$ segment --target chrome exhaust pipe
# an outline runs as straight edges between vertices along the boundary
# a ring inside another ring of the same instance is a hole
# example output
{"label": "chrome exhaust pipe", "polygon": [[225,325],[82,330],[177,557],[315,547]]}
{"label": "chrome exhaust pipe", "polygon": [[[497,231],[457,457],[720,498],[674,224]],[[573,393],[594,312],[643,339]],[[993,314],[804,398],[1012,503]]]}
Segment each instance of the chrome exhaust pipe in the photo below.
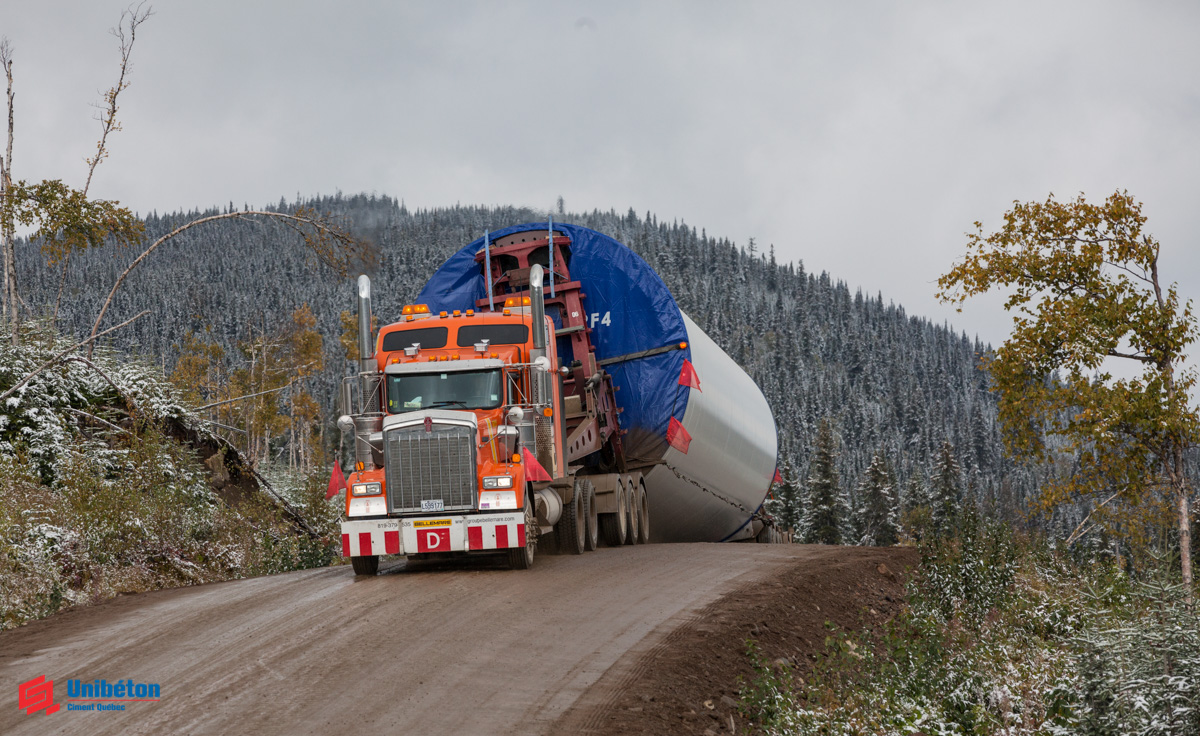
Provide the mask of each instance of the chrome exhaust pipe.
{"label": "chrome exhaust pipe", "polygon": [[543,293],[543,286],[544,270],[540,264],[536,264],[531,267],[529,276],[530,296],[533,324],[533,349],[538,350],[544,350],[547,345],[547,338],[545,324],[545,307]]}
{"label": "chrome exhaust pipe", "polygon": [[364,274],[358,277],[358,315],[360,370],[362,373],[375,372],[374,368],[370,365],[374,356],[374,347],[371,326],[372,319],[371,308],[371,285],[369,277]]}

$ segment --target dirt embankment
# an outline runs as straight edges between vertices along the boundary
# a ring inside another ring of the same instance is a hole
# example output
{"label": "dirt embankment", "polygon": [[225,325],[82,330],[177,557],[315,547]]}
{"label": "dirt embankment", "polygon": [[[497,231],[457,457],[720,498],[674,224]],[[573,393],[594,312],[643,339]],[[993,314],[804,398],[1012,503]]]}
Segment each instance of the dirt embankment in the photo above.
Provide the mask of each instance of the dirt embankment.
{"label": "dirt embankment", "polygon": [[767,662],[784,660],[803,678],[824,649],[828,622],[840,630],[875,627],[898,613],[904,601],[904,581],[920,560],[913,548],[858,548],[813,546],[810,554],[765,580],[745,585],[712,603],[670,633],[647,652],[634,652],[607,672],[549,731],[554,735],[591,734],[607,736],[752,733],[751,727],[737,711],[738,677],[749,681],[753,674],[745,643],[753,638]]}

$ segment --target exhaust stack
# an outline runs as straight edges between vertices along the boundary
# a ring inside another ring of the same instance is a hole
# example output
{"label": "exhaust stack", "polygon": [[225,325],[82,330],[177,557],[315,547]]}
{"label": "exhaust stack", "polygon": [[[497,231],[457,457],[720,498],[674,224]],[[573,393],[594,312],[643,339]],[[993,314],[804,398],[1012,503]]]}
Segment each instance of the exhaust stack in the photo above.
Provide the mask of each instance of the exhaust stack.
{"label": "exhaust stack", "polygon": [[543,296],[543,286],[544,270],[540,264],[536,264],[531,267],[529,275],[530,298],[532,310],[533,348],[537,350],[544,350],[547,345],[547,338],[545,326],[545,308]]}
{"label": "exhaust stack", "polygon": [[375,372],[370,364],[374,356],[374,349],[371,326],[372,319],[371,306],[371,285],[369,277],[364,274],[358,278],[358,314],[360,369],[362,373]]}

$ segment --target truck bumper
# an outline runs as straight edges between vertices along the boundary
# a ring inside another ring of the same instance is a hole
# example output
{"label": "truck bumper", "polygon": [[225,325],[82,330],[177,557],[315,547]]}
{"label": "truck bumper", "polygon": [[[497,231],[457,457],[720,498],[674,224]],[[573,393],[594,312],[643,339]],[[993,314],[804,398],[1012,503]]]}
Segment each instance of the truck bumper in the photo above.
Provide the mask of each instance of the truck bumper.
{"label": "truck bumper", "polygon": [[497,514],[395,518],[346,521],[341,523],[342,556],[346,557],[363,556],[499,550],[526,546],[524,516],[521,509]]}

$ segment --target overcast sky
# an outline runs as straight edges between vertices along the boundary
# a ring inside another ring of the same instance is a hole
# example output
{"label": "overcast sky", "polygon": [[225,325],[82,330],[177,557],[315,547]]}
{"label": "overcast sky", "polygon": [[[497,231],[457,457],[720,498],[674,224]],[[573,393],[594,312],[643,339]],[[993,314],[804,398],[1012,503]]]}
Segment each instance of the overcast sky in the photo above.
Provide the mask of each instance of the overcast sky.
{"label": "overcast sky", "polygon": [[[631,207],[744,243],[753,238],[783,261],[796,260],[921,314],[997,343],[1008,332],[996,299],[971,301],[962,315],[936,303],[934,280],[964,253],[964,234],[976,219],[995,226],[1012,201],[1085,193],[1096,201],[1123,187],[1145,202],[1151,230],[1163,242],[1162,271],[1191,298],[1200,293],[1200,4],[1192,2],[718,2],[163,2],[139,33],[110,158],[98,171],[91,191],[145,213],[233,203],[268,204],[300,194],[375,192],[401,198],[410,206],[515,204],[549,209],[560,194],[570,211]],[[109,34],[127,3],[3,0],[0,31],[14,45],[16,97],[15,178],[61,178],[79,187],[99,130],[91,104],[116,80],[116,42]]]}

